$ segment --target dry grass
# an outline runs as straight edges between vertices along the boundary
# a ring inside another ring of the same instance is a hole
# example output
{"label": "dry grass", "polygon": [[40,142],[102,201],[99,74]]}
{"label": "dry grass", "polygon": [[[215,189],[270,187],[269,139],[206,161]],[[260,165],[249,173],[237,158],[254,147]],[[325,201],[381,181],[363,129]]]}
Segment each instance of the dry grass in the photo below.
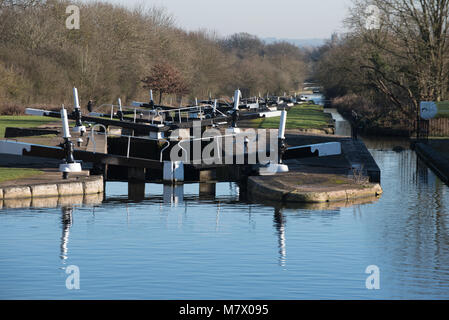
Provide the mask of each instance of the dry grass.
{"label": "dry grass", "polygon": [[26,109],[23,105],[11,102],[0,102],[0,115],[5,115],[12,116],[21,115],[25,114],[25,109]]}

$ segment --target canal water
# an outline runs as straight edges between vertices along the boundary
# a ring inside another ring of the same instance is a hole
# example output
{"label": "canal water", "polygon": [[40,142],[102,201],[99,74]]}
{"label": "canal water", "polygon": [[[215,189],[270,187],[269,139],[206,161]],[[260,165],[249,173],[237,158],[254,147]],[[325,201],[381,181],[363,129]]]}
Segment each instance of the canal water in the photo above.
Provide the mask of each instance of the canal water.
{"label": "canal water", "polygon": [[[364,140],[382,171],[383,196],[376,202],[351,207],[319,209],[300,207],[285,208],[248,202],[235,183],[217,183],[215,197],[198,196],[198,184],[187,185],[168,197],[162,185],[146,184],[144,200],[134,201],[128,199],[128,186],[124,183],[108,183],[104,203],[96,205],[78,205],[53,208],[0,209],[0,299],[449,299],[449,189],[418,159],[405,140]],[[375,265],[379,271],[379,290],[368,290],[366,268]],[[79,291],[73,281],[75,267],[79,270]]]}
{"label": "canal water", "polygon": [[336,135],[345,136],[351,136],[351,125],[349,121],[345,120],[337,110],[338,109],[332,108],[325,108],[323,112],[331,114],[332,117],[335,122],[335,133]]}

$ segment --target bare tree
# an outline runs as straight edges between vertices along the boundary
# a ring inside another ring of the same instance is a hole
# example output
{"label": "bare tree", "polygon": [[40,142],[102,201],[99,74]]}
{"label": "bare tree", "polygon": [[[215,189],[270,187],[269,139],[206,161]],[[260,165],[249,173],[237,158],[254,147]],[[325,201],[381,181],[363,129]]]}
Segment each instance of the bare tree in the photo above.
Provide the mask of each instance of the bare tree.
{"label": "bare tree", "polygon": [[[352,14],[349,21],[355,33],[363,39],[366,45],[364,54],[367,62],[361,66],[378,90],[386,95],[395,105],[400,106],[404,104],[403,96],[413,105],[416,111],[420,100],[433,100],[440,101],[448,98],[449,64],[449,48],[448,44],[449,28],[449,0],[373,0],[371,1],[356,1]],[[369,4],[377,7],[379,12],[379,28],[369,30],[365,29],[367,14],[373,14],[365,11]]]}

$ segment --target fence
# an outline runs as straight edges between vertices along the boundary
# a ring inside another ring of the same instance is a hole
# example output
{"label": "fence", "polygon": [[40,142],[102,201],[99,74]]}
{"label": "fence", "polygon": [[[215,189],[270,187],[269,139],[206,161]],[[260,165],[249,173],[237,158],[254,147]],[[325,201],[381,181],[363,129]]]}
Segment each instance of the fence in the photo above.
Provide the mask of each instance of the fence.
{"label": "fence", "polygon": [[448,137],[449,135],[449,118],[441,118],[437,119],[431,119],[429,122],[429,136],[440,137]]}

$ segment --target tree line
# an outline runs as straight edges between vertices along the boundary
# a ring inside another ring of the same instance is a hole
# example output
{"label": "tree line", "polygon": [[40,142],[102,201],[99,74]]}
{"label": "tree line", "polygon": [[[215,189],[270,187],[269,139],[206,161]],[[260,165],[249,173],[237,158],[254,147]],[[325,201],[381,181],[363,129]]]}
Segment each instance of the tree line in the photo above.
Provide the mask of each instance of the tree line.
{"label": "tree line", "polygon": [[[189,32],[177,27],[172,16],[163,9],[156,7],[147,8],[143,6],[132,8],[100,2],[85,3],[60,0],[0,0],[0,104],[30,105],[37,104],[58,106],[62,103],[72,105],[71,88],[77,86],[84,104],[91,99],[97,104],[112,103],[120,96],[122,101],[139,100],[148,101],[148,87],[141,81],[152,77],[151,71],[158,65],[168,66],[172,71],[182,77],[184,103],[193,98],[230,96],[236,88],[240,88],[244,95],[291,92],[300,89],[308,71],[305,53],[297,47],[285,42],[269,44],[252,35],[241,33],[226,37],[219,37],[215,32],[208,30]],[[66,29],[67,7],[74,4],[80,8],[80,29]],[[168,94],[163,97],[165,104],[180,99],[179,94]]]}
{"label": "tree line", "polygon": [[356,0],[345,23],[350,31],[344,35],[335,36],[324,46],[314,51],[311,57],[315,60],[314,69],[315,75],[326,89],[326,93],[343,112],[349,113],[353,110],[360,114],[366,126],[374,126],[396,128],[411,128],[416,117],[420,101],[441,101],[449,99],[449,0]]}

